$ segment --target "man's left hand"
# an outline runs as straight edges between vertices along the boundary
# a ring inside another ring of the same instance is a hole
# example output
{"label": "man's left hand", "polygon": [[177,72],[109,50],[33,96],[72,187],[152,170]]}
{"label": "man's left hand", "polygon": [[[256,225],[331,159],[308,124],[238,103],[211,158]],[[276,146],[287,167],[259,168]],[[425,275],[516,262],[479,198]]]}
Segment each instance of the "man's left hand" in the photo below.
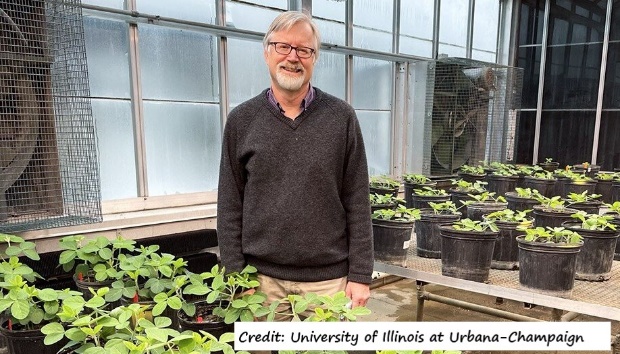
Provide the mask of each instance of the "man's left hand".
{"label": "man's left hand", "polygon": [[345,292],[347,297],[352,300],[352,308],[360,306],[365,306],[370,296],[370,289],[368,284],[365,284],[353,282],[347,282],[346,288]]}

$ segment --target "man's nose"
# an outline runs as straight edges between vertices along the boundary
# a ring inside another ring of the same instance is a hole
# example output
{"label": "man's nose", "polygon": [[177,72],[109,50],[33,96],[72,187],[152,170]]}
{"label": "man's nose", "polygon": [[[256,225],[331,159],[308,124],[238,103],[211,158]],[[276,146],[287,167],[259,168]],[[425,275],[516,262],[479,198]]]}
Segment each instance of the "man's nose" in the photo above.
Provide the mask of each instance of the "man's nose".
{"label": "man's nose", "polygon": [[287,60],[292,61],[299,61],[299,56],[298,58],[297,52],[296,50],[292,48],[290,53],[287,56]]}

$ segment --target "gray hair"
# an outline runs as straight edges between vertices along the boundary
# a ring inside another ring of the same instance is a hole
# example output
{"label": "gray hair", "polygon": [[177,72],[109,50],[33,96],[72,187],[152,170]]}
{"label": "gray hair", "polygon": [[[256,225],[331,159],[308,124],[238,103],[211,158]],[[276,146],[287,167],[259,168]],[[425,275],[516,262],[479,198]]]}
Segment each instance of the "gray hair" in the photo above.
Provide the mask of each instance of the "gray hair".
{"label": "gray hair", "polygon": [[318,59],[320,46],[320,34],[317,26],[308,15],[302,12],[294,11],[288,11],[282,13],[275,18],[269,27],[264,37],[263,42],[264,49],[268,51],[268,46],[273,33],[285,30],[289,30],[292,26],[300,22],[309,24],[312,30],[315,41],[315,60]]}

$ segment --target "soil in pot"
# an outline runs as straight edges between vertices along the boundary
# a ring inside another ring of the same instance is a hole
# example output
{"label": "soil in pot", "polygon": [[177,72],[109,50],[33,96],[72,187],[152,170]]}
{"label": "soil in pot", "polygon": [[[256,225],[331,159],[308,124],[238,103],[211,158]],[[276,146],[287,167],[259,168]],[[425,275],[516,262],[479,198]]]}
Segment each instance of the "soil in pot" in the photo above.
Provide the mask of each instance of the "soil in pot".
{"label": "soil in pot", "polygon": [[460,211],[455,214],[435,214],[432,209],[421,209],[421,218],[415,221],[416,249],[416,254],[421,257],[428,258],[433,258],[437,259],[441,258],[441,237],[439,227],[443,225],[447,225],[459,220],[461,216]]}
{"label": "soil in pot", "polygon": [[570,221],[563,224],[566,227],[576,232],[583,237],[583,246],[577,256],[575,277],[579,280],[596,281],[604,281],[610,279],[615,249],[620,230],[589,230],[581,228],[581,222]]}
{"label": "soil in pot", "polygon": [[404,267],[406,264],[407,252],[410,244],[414,223],[413,221],[407,222],[388,220],[383,220],[373,219],[372,222],[373,235],[374,255],[375,260]]}
{"label": "soil in pot", "polygon": [[538,205],[533,207],[534,220],[534,224],[537,228],[538,226],[547,227],[561,227],[563,222],[572,220],[574,219],[570,216],[578,212],[576,209],[569,208],[557,209],[548,208],[542,205]]}
{"label": "soil in pot", "polygon": [[507,192],[505,197],[507,201],[507,208],[516,211],[532,210],[534,206],[541,204],[537,200],[528,198],[523,198],[518,196],[517,192]]}
{"label": "soil in pot", "polygon": [[517,182],[519,178],[518,176],[500,176],[491,174],[486,176],[486,180],[488,183],[487,187],[486,187],[488,191],[496,193],[496,196],[505,196],[506,192],[514,191],[517,185]]}
{"label": "soil in pot", "polygon": [[475,202],[467,206],[467,217],[472,220],[477,221],[483,221],[483,216],[492,212],[503,210],[507,208],[507,202]]}
{"label": "soil in pot", "polygon": [[519,248],[519,282],[522,288],[539,292],[552,296],[565,297],[570,297],[574,283],[577,256],[583,244],[565,244],[533,242],[525,241],[523,236],[518,236],[517,240]]}
{"label": "soil in pot", "polygon": [[11,354],[56,354],[68,341],[68,339],[64,338],[60,341],[52,345],[45,345],[44,342],[45,335],[38,329],[44,325],[44,324],[39,325],[39,328],[35,329],[26,329],[18,324],[12,324],[12,330],[8,330],[8,320],[0,324],[0,333],[6,338],[8,353]]}
{"label": "soil in pot", "polygon": [[450,225],[439,226],[442,240],[441,247],[442,275],[479,282],[486,282],[488,279],[494,246],[498,233],[493,231],[477,232],[456,230]]}
{"label": "soil in pot", "polygon": [[555,195],[555,191],[556,179],[548,179],[538,178],[530,176],[525,176],[523,184],[524,188],[537,189],[544,197],[551,197]]}
{"label": "soil in pot", "polygon": [[182,311],[178,311],[178,320],[181,330],[181,331],[190,330],[197,332],[202,330],[209,333],[218,338],[225,333],[234,331],[234,323],[226,324],[223,319],[217,316],[212,313],[214,308],[218,307],[218,303],[209,304],[205,301],[194,302],[196,309],[196,314],[192,317],[188,316]]}
{"label": "soil in pot", "polygon": [[495,221],[495,223],[500,231],[497,239],[495,243],[491,265],[491,269],[514,270],[518,269],[519,251],[518,244],[515,237],[523,235],[526,233],[516,228],[520,226],[530,227],[533,223],[533,219],[527,222],[517,223],[519,222]]}
{"label": "soil in pot", "polygon": [[425,187],[430,187],[434,188],[437,184],[437,182],[431,181],[430,182],[423,184],[419,184],[404,182],[404,198],[406,203],[406,207],[408,208],[412,208],[413,203],[412,196],[414,194],[414,190],[418,189],[422,189]]}

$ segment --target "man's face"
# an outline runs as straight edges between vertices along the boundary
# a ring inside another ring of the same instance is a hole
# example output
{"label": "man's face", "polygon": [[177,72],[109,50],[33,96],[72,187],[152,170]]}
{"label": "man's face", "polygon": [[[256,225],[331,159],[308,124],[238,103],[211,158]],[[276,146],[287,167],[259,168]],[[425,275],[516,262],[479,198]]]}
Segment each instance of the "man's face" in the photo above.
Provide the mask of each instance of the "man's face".
{"label": "man's face", "polygon": [[[267,49],[264,53],[265,59],[269,69],[272,85],[276,89],[292,92],[295,92],[306,88],[312,76],[315,60],[315,53],[309,58],[299,58],[296,50],[293,49],[288,55],[277,53],[274,45],[269,45]],[[306,23],[297,23],[287,31],[274,32],[270,38],[270,42],[276,42],[285,43],[294,47],[303,47],[315,49],[315,43],[311,27]]]}

